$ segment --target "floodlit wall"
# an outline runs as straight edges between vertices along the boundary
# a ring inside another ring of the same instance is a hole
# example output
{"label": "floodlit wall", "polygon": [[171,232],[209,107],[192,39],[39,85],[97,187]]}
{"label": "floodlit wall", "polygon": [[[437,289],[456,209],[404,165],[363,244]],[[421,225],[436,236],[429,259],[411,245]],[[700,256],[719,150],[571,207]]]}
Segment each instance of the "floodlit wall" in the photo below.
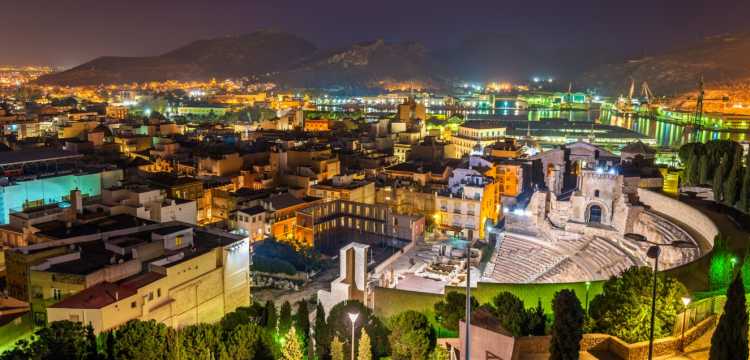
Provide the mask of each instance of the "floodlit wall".
{"label": "floodlit wall", "polygon": [[714,223],[705,215],[698,210],[688,205],[670,197],[651,191],[638,188],[638,196],[640,201],[655,211],[668,216],[688,226],[703,238],[708,246],[712,248],[714,244],[714,239],[719,233],[718,229]]}

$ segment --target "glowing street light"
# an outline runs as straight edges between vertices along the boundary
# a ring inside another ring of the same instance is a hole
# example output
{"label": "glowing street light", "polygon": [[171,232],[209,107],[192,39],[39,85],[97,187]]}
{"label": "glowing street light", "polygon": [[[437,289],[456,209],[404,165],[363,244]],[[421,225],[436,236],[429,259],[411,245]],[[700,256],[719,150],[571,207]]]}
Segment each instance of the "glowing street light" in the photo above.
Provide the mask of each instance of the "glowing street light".
{"label": "glowing street light", "polygon": [[679,240],[668,243],[657,243],[650,241],[643,235],[634,233],[626,233],[624,236],[625,238],[635,242],[643,242],[651,245],[647,252],[647,256],[654,259],[653,279],[652,300],[651,313],[648,360],[653,360],[653,348],[654,334],[655,318],[656,296],[657,279],[659,256],[661,252],[661,247],[671,247],[685,249],[693,249],[697,247],[696,244],[686,241]]}
{"label": "glowing street light", "polygon": [[351,360],[355,360],[355,324],[359,314],[357,313],[349,313],[348,315],[351,321],[352,325],[351,349]]}
{"label": "glowing street light", "polygon": [[688,306],[691,302],[691,298],[689,297],[682,297],[682,302],[684,306],[683,321],[682,327],[681,346],[681,351],[684,352],[685,350],[685,335],[686,319],[688,315]]}

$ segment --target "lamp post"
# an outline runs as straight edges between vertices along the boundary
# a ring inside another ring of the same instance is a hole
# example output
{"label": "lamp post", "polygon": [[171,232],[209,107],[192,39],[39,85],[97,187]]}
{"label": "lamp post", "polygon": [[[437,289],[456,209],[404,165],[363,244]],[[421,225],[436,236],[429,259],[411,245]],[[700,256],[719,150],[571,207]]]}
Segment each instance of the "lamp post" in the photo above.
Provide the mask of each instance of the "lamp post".
{"label": "lamp post", "polygon": [[355,360],[355,323],[357,319],[359,314],[357,313],[349,313],[348,315],[351,321],[352,326],[351,347],[351,360]]}
{"label": "lamp post", "polygon": [[643,235],[634,233],[626,233],[624,236],[625,238],[633,241],[646,243],[651,245],[647,252],[647,257],[654,259],[652,299],[650,325],[649,348],[648,360],[653,360],[653,354],[654,331],[655,323],[655,314],[656,300],[657,282],[658,266],[659,256],[661,252],[661,247],[672,247],[685,249],[696,248],[696,245],[690,242],[679,240],[669,243],[665,243],[663,244],[650,241]]}
{"label": "lamp post", "polygon": [[682,300],[683,305],[684,303],[684,308],[685,310],[683,316],[682,332],[681,339],[681,350],[684,354],[685,348],[685,334],[686,320],[688,313],[688,306],[691,302],[691,298],[689,297],[683,297]]}

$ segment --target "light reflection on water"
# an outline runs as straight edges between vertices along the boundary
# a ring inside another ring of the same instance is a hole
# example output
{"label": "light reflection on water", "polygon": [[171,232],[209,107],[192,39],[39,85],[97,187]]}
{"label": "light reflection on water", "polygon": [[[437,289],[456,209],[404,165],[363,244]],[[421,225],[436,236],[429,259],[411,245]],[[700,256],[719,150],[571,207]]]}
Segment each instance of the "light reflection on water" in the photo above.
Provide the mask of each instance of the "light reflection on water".
{"label": "light reflection on water", "polygon": [[[676,148],[685,143],[697,141],[704,142],[716,139],[728,139],[738,141],[747,141],[750,137],[750,131],[738,131],[696,130],[686,129],[685,125],[675,124],[667,121],[637,116],[627,117],[617,115],[605,110],[596,110],[580,111],[541,109],[531,110],[498,109],[492,110],[486,109],[453,112],[442,109],[429,109],[429,114],[442,115],[451,115],[455,113],[459,115],[468,115],[470,119],[526,119],[530,121],[538,121],[552,118],[580,122],[588,122],[593,121],[606,125],[613,125],[634,131],[656,140],[656,144],[661,147],[669,147]],[[364,108],[364,112],[370,114],[388,113],[393,111],[374,108]],[[342,107],[326,106],[319,110],[334,111],[343,111]]]}

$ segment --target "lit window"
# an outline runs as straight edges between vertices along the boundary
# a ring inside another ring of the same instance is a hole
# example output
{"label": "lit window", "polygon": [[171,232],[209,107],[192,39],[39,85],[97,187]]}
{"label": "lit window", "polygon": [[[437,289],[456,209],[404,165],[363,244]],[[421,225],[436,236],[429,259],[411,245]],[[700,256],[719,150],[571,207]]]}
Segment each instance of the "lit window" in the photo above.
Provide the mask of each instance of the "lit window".
{"label": "lit window", "polygon": [[175,246],[179,247],[180,246],[182,245],[184,236],[182,235],[177,235],[175,239]]}

